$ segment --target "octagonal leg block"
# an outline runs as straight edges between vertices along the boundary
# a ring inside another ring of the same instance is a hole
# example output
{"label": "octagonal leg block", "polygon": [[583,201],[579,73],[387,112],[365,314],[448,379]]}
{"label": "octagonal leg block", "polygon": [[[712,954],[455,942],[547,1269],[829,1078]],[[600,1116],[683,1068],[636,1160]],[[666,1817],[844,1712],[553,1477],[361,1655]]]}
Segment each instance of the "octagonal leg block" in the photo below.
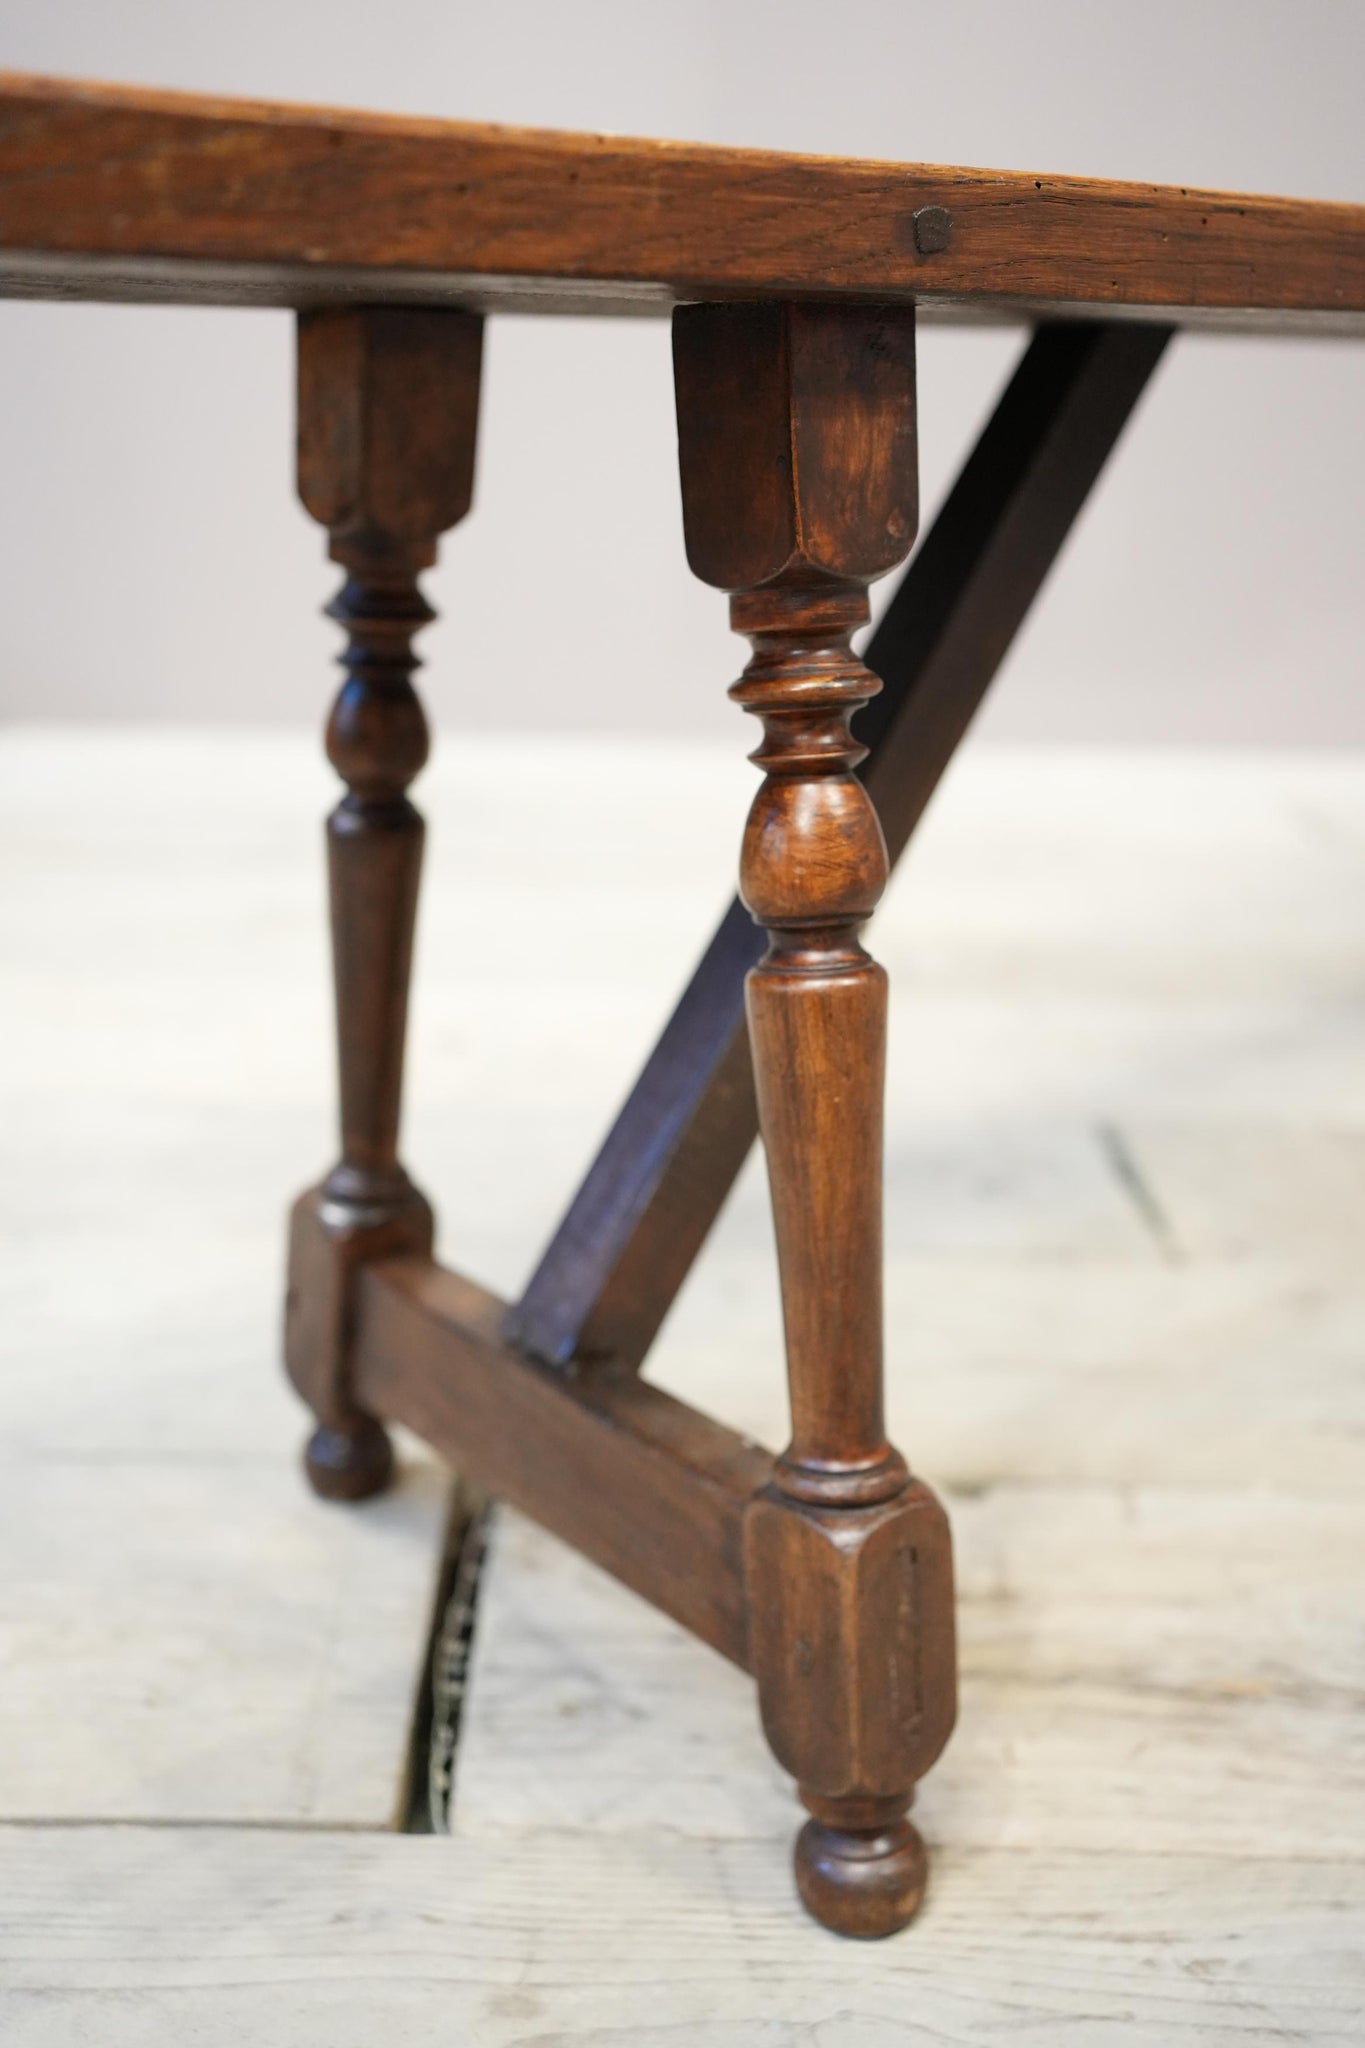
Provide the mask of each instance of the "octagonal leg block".
{"label": "octagonal leg block", "polygon": [[923,1843],[907,1817],[915,1784],[942,1752],[956,1719],[956,1668],[951,1541],[946,1514],[929,1489],[914,1479],[891,1499],[865,1508],[831,1508],[796,1502],[773,1487],[755,1500],[747,1515],[745,1541],[751,1653],[765,1734],[777,1759],[794,1777],[811,1816],[797,1840],[795,1873],[802,1900],[817,1919],[842,1934],[878,1938],[910,1921],[923,1896],[927,1871]]}

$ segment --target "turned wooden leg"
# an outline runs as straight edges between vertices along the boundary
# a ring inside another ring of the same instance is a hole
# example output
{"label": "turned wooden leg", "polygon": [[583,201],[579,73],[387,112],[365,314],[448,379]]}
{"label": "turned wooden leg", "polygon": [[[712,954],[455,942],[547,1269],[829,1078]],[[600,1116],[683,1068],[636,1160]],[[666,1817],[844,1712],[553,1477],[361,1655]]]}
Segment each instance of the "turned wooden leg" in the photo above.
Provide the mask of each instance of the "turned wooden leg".
{"label": "turned wooden leg", "polygon": [[769,941],[747,984],[747,1008],[781,1272],[793,1435],[769,1487],[747,1513],[745,1541],[751,1652],[766,1733],[812,1815],[797,1841],[797,1885],[815,1917],[844,1934],[885,1935],[911,1918],[925,1889],[924,1847],[907,1816],[915,1783],[945,1744],[954,1716],[953,1576],[946,1516],[885,1438],[882,1387],[881,1208],[886,979],[858,938],[886,883],[887,855],[876,813],[853,771],[865,751],[851,737],[850,718],[880,686],[849,644],[868,616],[866,585],[909,551],[916,520],[913,312],[896,308],[699,305],[675,315],[674,343],[688,560],[701,578],[731,592],[731,623],[753,643],[753,658],[730,694],[764,726],[755,761],[765,774],[744,834],[740,894]]}
{"label": "turned wooden leg", "polygon": [[304,1460],[313,1487],[326,1498],[356,1500],[383,1488],[392,1471],[387,1432],[352,1399],[349,1353],[353,1278],[362,1262],[401,1252],[430,1255],[433,1231],[431,1208],[399,1164],[398,1144],[406,1013],[424,826],[406,791],[427,757],[427,725],[412,682],[414,633],[434,616],[418,588],[418,574],[436,559],[436,536],[464,516],[471,499],[482,323],[465,313],[360,308],[303,315],[299,329],[299,488],[306,507],[330,531],[330,552],[347,576],[329,612],[346,630],[345,677],[327,728],[327,754],[347,788],[327,827],[340,1093],[341,1156],[323,1183],[301,1196],[292,1213],[285,1346],[288,1371],[317,1418]]}

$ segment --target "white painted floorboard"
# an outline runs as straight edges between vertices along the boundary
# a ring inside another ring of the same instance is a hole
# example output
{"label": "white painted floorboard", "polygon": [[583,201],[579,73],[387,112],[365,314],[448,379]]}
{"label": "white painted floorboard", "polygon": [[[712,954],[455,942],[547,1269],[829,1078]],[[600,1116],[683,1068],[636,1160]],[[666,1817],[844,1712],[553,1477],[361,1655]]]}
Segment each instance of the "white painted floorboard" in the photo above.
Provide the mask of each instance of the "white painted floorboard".
{"label": "white painted floorboard", "polygon": [[[391,1834],[448,1490],[415,1448],[403,1492],[354,1516],[315,1506],[294,1476],[299,1419],[274,1362],[283,1199],[327,1158],[331,1082],[317,822],[330,786],[307,741],[244,736],[8,732],[0,741],[0,975],[4,981],[0,1466],[0,2041],[38,2045],[472,2043],[474,2048],[899,2048],[928,2043],[1343,2044],[1365,2040],[1365,761],[972,753],[952,772],[872,937],[894,976],[888,1191],[889,1400],[896,1435],[953,1507],[962,1598],[963,1718],[918,1807],[935,1855],[931,1896],[916,1927],[877,1948],[844,1946],[800,1917],[790,1892],[791,1793],[764,1750],[747,1681],[518,1517],[501,1517],[482,1594],[451,1841]],[[433,826],[413,1049],[410,1161],[439,1204],[445,1258],[515,1290],[722,901],[752,771],[719,752],[477,740],[445,746],[421,793]],[[655,1377],[772,1442],[783,1427],[778,1311],[761,1177],[748,1173],[665,1330]]]}
{"label": "white painted floorboard", "polygon": [[961,2048],[962,2042],[1133,2048],[1357,2047],[1364,1999],[1358,1862],[1252,1862],[945,1849],[932,1907],[911,1932],[873,1949],[844,1943],[793,1913],[785,1871],[766,1842],[637,1831],[598,1838],[579,1830],[536,1832],[497,1848],[453,1840],[209,1831],[0,1829],[0,1886],[12,1902],[0,1963],[0,2018],[22,2048],[243,2048],[377,2048],[568,2048]]}
{"label": "white painted floorboard", "polygon": [[[329,1067],[323,999],[305,1000],[305,971],[322,965],[314,924],[317,784],[304,744],[225,742],[221,759],[202,740],[5,733],[0,741],[0,1012],[5,1019],[0,1115],[0,1818],[393,1827],[404,1799],[409,1730],[449,1504],[449,1476],[420,1450],[406,1457],[401,1487],[353,1516],[330,1511],[307,1494],[296,1463],[305,1421],[278,1368],[285,1202],[326,1158]],[[284,828],[284,766],[295,767],[305,806],[296,850]]]}

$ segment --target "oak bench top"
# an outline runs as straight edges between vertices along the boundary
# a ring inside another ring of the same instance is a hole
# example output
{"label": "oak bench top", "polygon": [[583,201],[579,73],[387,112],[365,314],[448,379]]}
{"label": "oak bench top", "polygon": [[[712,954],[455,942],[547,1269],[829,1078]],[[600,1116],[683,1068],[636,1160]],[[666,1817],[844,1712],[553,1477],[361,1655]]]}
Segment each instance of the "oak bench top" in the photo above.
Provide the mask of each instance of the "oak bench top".
{"label": "oak bench top", "polygon": [[784,154],[302,107],[0,73],[0,294],[22,296],[306,305],[352,297],[502,310],[614,314],[663,313],[681,299],[817,295],[912,299],[929,315],[956,320],[1028,320],[1062,314],[1172,320],[1182,325],[1365,334],[1365,206],[1248,196],[1133,183]]}

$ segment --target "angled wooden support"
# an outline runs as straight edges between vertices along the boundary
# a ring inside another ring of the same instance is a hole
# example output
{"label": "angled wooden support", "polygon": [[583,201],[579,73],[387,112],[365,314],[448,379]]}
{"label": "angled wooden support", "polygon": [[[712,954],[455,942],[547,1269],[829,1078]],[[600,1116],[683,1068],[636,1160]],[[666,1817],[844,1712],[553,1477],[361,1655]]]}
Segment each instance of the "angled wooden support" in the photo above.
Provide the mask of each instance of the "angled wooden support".
{"label": "angled wooden support", "polygon": [[[1151,324],[1056,323],[1040,327],[872,638],[865,661],[885,686],[858,715],[854,727],[870,753],[861,775],[879,811],[891,861],[901,854],[1170,338],[1171,329]],[[743,994],[745,977],[763,952],[764,936],[738,898],[728,910],[510,1319],[507,1334],[527,1352],[548,1361],[640,1363],[755,1140],[758,1124]]]}

